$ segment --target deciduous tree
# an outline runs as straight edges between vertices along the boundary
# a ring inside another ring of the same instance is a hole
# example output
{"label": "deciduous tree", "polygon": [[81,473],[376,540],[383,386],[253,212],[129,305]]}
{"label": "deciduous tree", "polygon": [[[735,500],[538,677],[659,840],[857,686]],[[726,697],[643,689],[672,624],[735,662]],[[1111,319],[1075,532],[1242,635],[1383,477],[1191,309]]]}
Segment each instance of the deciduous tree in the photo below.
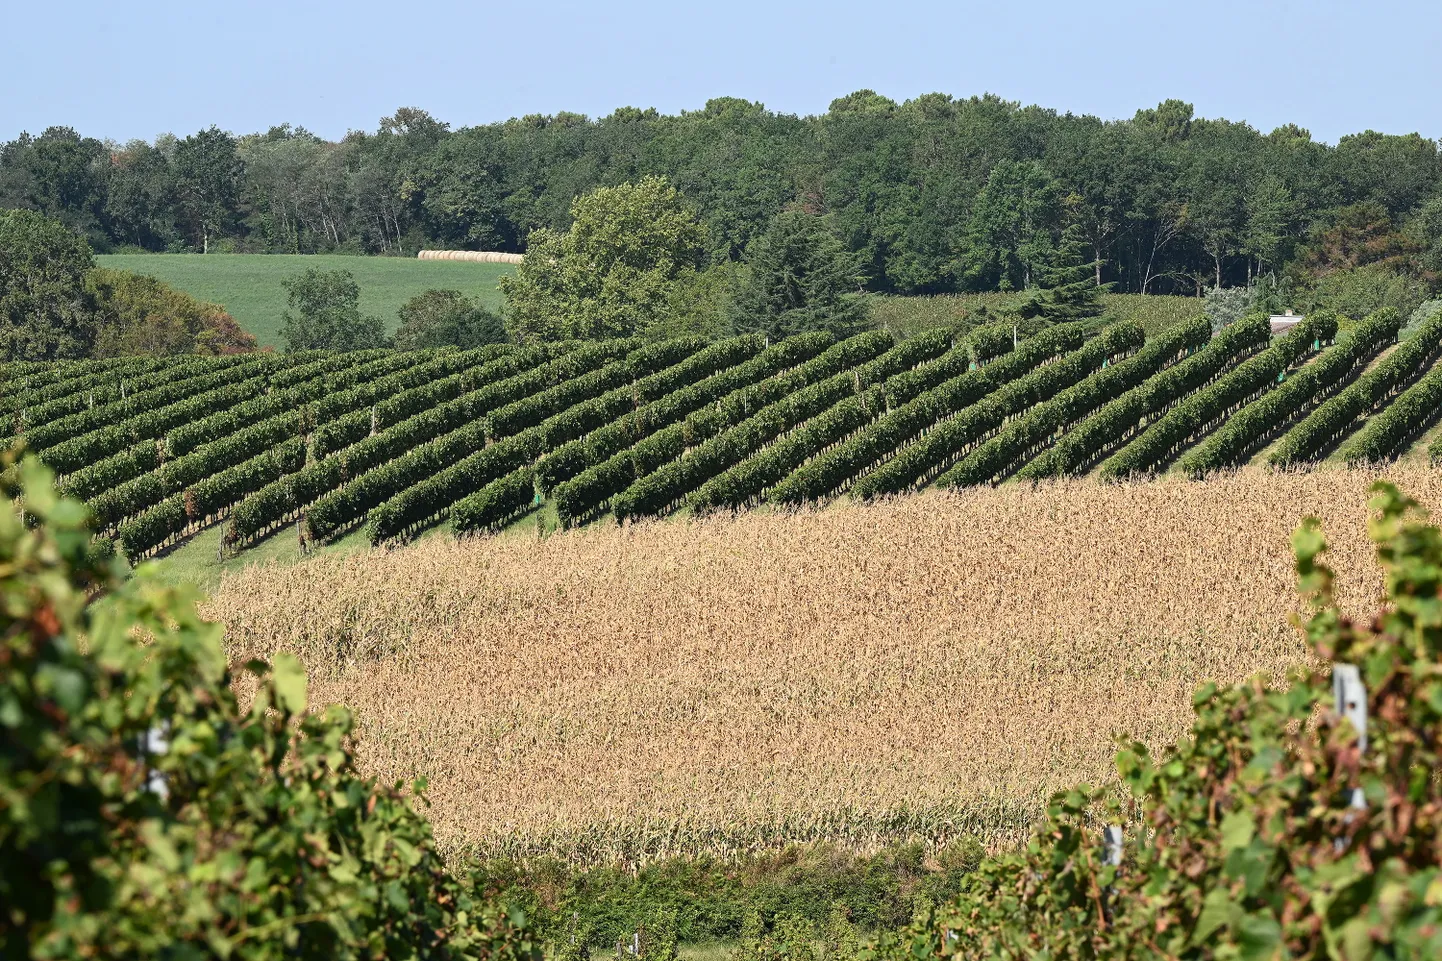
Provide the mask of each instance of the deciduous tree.
{"label": "deciduous tree", "polygon": [[101,317],[93,354],[100,357],[133,355],[230,354],[255,351],[257,342],[254,336],[243,331],[221,306],[200,301],[151,277],[116,269],[97,268],[88,275],[87,282],[97,301]]}
{"label": "deciduous tree", "polygon": [[86,285],[86,274],[94,267],[89,243],[57,220],[28,210],[0,211],[0,360],[38,360],[71,359],[87,356],[95,341],[99,316],[95,297]]}
{"label": "deciduous tree", "polygon": [[345,270],[325,271],[311,267],[301,274],[281,281],[289,299],[281,335],[288,351],[316,349],[350,350],[378,347],[385,343],[384,326],[379,318],[361,315],[359,304],[359,287],[352,274]]}
{"label": "deciduous tree", "polygon": [[203,253],[209,253],[211,239],[236,219],[240,182],[244,169],[238,153],[235,138],[213,126],[177,142],[173,162],[176,179],[178,208]]}
{"label": "deciduous tree", "polygon": [[500,316],[455,290],[430,289],[410,299],[399,310],[401,325],[395,335],[395,345],[402,349],[417,349],[433,347],[454,346],[469,349],[487,344],[504,342],[508,339],[503,320]]}
{"label": "deciduous tree", "polygon": [[636,183],[597,190],[573,201],[571,228],[563,233],[544,229],[531,234],[526,259],[514,275],[503,278],[500,284],[509,301],[509,325],[514,336],[521,341],[622,336],[644,331],[664,319],[677,285],[692,281],[706,254],[706,230],[674,186],[659,177],[647,177]]}

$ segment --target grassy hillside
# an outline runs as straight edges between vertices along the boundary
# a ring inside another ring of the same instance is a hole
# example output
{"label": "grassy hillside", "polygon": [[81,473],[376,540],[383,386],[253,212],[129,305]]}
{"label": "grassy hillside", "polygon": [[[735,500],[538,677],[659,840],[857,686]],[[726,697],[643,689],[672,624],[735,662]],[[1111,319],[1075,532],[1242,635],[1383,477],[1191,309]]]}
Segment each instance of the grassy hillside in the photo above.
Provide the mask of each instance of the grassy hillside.
{"label": "grassy hillside", "polygon": [[[966,320],[978,320],[978,312],[984,309],[994,315],[1018,305],[1028,294],[1023,292],[922,296],[876,296],[872,298],[871,317],[875,324],[905,337],[933,327],[949,327]],[[1132,294],[1104,294],[1103,299],[1107,316],[1117,320],[1134,320],[1141,324],[1149,336],[1203,313],[1202,301],[1192,297]]]}
{"label": "grassy hillside", "polygon": [[256,335],[262,346],[278,346],[286,297],[280,281],[311,267],[348,270],[355,276],[361,292],[362,312],[382,317],[390,331],[398,327],[397,311],[409,298],[429,288],[456,289],[495,309],[503,302],[497,286],[500,277],[514,270],[513,266],[399,258],[322,255],[141,255],[98,256],[96,264],[150,275],[192,296],[224,306],[244,329]]}

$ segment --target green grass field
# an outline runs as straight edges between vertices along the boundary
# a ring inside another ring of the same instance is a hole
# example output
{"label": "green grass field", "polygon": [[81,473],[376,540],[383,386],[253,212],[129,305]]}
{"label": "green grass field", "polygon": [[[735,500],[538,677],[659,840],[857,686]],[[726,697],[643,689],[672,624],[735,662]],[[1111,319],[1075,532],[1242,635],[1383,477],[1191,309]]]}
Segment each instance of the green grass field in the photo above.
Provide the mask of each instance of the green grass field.
{"label": "green grass field", "polygon": [[[892,330],[901,336],[908,337],[934,326],[949,326],[971,318],[983,307],[995,315],[1020,305],[1027,293],[987,293],[923,296],[900,296],[878,295],[871,299],[871,319],[875,325]],[[1203,313],[1203,302],[1193,297],[1109,293],[1102,296],[1106,316],[1119,321],[1133,320],[1141,324],[1149,337]]]}
{"label": "green grass field", "polygon": [[287,298],[280,282],[310,267],[350,270],[360,287],[362,313],[381,317],[389,331],[399,326],[398,310],[407,300],[429,288],[456,289],[496,310],[504,302],[497,286],[499,278],[515,270],[511,265],[421,260],[408,258],[319,255],[215,254],[147,255],[98,255],[97,265],[150,275],[201,300],[220,304],[248,331],[255,334],[262,346],[281,346],[280,333]]}

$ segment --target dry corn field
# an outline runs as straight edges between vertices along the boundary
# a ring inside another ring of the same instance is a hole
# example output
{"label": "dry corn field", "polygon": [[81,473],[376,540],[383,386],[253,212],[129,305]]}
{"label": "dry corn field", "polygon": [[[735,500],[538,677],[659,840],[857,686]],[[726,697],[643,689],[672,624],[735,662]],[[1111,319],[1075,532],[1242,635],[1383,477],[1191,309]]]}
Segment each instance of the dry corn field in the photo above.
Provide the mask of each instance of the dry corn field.
{"label": "dry corn field", "polygon": [[[1076,482],[918,495],[870,506],[846,505],[811,513],[589,529],[559,535],[425,540],[411,547],[252,569],[223,581],[208,610],[225,621],[235,657],[295,651],[312,671],[313,701],[347,703],[358,713],[362,764],[385,779],[429,777],[436,833],[447,850],[511,856],[553,853],[582,862],[707,851],[724,854],[822,838],[863,848],[911,835],[937,842],[965,832],[998,846],[1019,838],[1055,788],[1109,776],[1113,732],[1126,731],[1158,747],[1185,729],[1196,684],[1296,666],[1306,655],[1287,617],[1296,607],[1288,536],[1307,513],[1323,519],[1344,608],[1369,612],[1381,583],[1365,531],[1367,488],[1375,475],[1341,470],[1287,475],[1248,471],[1203,483],[1173,479],[1123,486]],[[1387,474],[1429,507],[1442,506],[1442,471],[1396,466]]]}

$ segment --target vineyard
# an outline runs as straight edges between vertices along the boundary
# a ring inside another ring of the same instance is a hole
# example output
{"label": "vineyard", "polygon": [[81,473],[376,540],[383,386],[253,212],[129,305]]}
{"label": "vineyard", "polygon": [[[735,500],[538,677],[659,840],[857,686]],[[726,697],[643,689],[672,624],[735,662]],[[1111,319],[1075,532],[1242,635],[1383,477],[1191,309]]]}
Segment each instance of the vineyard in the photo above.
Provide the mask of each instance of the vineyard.
{"label": "vineyard", "polygon": [[373,545],[404,541],[443,521],[460,533],[495,532],[539,508],[552,512],[559,525],[796,505],[941,488],[1085,475],[1122,479],[1173,470],[1197,477],[1260,459],[1282,468],[1334,456],[1351,464],[1386,461],[1407,450],[1442,411],[1442,310],[1414,319],[1400,344],[1398,314],[1385,309],[1339,333],[1338,318],[1319,311],[1277,338],[1262,315],[1245,319],[1214,334],[1204,317],[1169,325],[1150,336],[1138,321],[1062,323],[1018,340],[1011,327],[983,327],[963,336],[932,329],[900,342],[883,330],[841,339],[814,332],[771,343],[760,338],[598,341],[456,350],[123,359],[66,364],[0,364],[0,411],[13,442],[21,442],[60,475],[63,490],[88,502],[101,534],[134,560],[153,555],[210,526],[223,525],[222,549],[238,553],[291,524],[310,545],[361,531]]}

